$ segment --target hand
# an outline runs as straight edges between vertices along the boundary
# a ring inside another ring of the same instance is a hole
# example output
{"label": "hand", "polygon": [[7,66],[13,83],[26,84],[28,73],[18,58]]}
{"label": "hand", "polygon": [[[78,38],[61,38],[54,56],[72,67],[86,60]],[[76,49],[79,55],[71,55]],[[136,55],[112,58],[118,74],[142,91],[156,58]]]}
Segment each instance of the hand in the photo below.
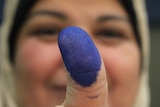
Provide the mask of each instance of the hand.
{"label": "hand", "polygon": [[59,107],[108,107],[108,101],[107,103],[108,97],[108,86],[107,82],[106,73],[103,61],[98,51],[93,42],[87,33],[83,30],[77,27],[72,26],[72,27],[65,28],[60,34],[58,40],[60,50],[66,67],[68,82],[67,89],[66,98],[64,102],[61,106],[56,106]]}

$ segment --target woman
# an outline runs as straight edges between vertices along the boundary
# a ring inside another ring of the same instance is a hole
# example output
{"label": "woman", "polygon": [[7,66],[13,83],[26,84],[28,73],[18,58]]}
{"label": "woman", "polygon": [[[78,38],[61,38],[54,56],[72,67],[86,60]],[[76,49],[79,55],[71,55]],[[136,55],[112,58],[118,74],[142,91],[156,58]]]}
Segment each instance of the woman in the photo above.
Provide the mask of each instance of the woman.
{"label": "woman", "polygon": [[[15,8],[15,14],[9,10],[9,3],[6,9],[6,20],[2,28],[2,35],[4,40],[3,61],[4,67],[2,70],[2,87],[1,91],[2,107],[5,106],[10,107],[19,105],[25,107],[50,107],[62,104],[64,102],[64,107],[78,106],[76,107],[83,106],[91,107],[89,106],[130,107],[149,107],[148,80],[148,35],[146,21],[146,17],[143,9],[144,5],[143,1],[137,0],[130,1],[116,0],[91,0],[81,0],[77,1],[71,0],[67,1],[63,0],[28,0],[26,1],[21,1],[17,4],[18,8]],[[90,35],[100,54],[102,63],[101,68],[97,77],[97,82],[93,84],[93,86],[85,88],[77,86],[77,83],[74,83],[70,75],[66,75],[66,71],[61,54],[59,50],[57,38],[62,29],[69,26],[76,26],[83,29]],[[91,101],[83,97],[82,90],[84,94],[100,92],[100,95],[90,96],[90,99],[95,99]],[[69,84],[66,91],[67,80]],[[15,16],[15,18],[10,18],[10,15]],[[101,84],[101,79],[104,84]],[[7,39],[10,41],[6,43]],[[10,32],[7,31],[11,28]],[[8,11],[11,14],[7,14]],[[96,87],[102,87],[99,89]]]}

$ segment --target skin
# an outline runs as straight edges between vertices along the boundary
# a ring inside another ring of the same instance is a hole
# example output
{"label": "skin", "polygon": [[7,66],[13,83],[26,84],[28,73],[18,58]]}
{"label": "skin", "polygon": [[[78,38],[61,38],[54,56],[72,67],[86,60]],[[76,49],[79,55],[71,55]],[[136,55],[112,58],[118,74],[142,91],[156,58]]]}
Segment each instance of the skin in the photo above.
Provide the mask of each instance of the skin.
{"label": "skin", "polygon": [[[93,40],[100,53],[104,63],[105,72],[107,77],[108,86],[106,90],[108,93],[107,104],[112,107],[132,107],[134,103],[135,95],[136,95],[139,83],[140,61],[140,52],[134,34],[132,27],[129,21],[128,15],[121,5],[118,0],[68,0],[67,2],[64,0],[39,0],[29,13],[29,17],[22,27],[19,33],[19,37],[17,41],[16,48],[14,68],[16,72],[15,71],[15,76],[17,83],[17,88],[20,95],[20,101],[24,104],[23,107],[51,107],[57,105],[62,104],[66,96],[66,92],[67,78],[65,68],[58,46],[57,40],[59,32],[64,28],[68,26],[77,26],[83,28],[90,36]],[[53,14],[45,13],[49,11]]]}

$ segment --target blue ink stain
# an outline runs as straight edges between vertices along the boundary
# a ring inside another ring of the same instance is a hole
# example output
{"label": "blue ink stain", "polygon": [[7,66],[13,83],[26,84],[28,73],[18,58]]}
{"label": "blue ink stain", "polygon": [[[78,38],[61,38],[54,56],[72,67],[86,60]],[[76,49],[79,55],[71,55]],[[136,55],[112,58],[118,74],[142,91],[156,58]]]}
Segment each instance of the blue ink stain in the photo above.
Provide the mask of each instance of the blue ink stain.
{"label": "blue ink stain", "polygon": [[101,59],[98,51],[92,40],[88,34],[82,29],[78,27],[74,26],[69,26],[71,27],[64,28],[60,33],[58,39],[58,43],[62,56],[65,66],[71,77],[76,83],[84,87],[88,87],[90,86],[96,81],[98,73],[100,69],[101,65]]}

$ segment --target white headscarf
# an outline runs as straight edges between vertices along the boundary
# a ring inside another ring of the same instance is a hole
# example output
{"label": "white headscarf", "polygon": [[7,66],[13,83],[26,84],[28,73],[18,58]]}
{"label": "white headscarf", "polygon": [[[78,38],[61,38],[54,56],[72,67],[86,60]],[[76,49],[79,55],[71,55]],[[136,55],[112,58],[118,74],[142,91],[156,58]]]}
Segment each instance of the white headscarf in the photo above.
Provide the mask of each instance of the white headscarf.
{"label": "white headscarf", "polygon": [[[10,66],[8,47],[9,47],[7,43],[9,34],[11,32],[9,32],[11,28],[16,10],[17,4],[18,4],[18,0],[6,0],[4,12],[4,20],[1,27],[0,28],[0,43],[1,49],[0,53],[1,57],[0,74],[0,107],[18,107],[16,99],[16,92],[14,86],[14,81],[12,73],[11,64]],[[138,23],[138,29],[140,32],[140,38],[142,46],[142,55],[143,59],[142,64],[143,62],[142,68],[142,72],[141,76],[140,85],[136,100],[134,107],[149,107],[150,105],[150,99],[149,80],[149,71],[148,73],[149,65],[149,45],[150,47],[149,39],[149,35],[148,22],[146,12],[145,1],[143,0],[132,0],[134,9],[137,17]]]}

